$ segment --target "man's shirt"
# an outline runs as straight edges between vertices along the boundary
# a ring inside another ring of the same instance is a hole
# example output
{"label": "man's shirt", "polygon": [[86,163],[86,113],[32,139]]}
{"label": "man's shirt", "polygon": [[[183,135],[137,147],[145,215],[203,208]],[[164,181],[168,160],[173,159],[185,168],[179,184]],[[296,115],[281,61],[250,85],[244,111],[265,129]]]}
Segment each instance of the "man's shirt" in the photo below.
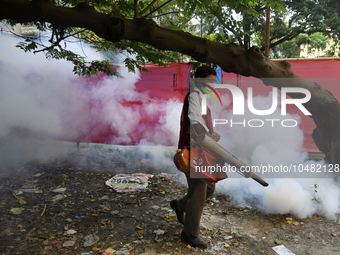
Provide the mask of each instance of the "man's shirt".
{"label": "man's shirt", "polygon": [[193,90],[197,92],[191,92],[189,95],[188,102],[189,100],[188,114],[189,120],[190,118],[191,125],[200,123],[199,124],[207,131],[205,132],[209,132],[209,128],[206,126],[205,121],[202,117],[202,107],[201,102],[202,104],[201,95],[204,93],[199,90],[200,89],[195,89]]}

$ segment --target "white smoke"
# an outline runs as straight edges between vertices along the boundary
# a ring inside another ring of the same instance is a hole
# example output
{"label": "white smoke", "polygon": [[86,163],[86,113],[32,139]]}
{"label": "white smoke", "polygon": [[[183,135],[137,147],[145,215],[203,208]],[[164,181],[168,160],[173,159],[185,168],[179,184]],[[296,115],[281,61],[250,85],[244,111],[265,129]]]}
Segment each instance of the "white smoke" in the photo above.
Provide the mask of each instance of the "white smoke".
{"label": "white smoke", "polygon": [[[105,77],[96,84],[92,84],[92,79],[85,79],[73,74],[73,68],[72,64],[62,60],[47,60],[43,54],[26,53],[14,46],[20,41],[12,35],[4,33],[0,36],[1,47],[0,52],[0,137],[3,160],[10,156],[14,160],[28,160],[32,159],[47,160],[61,154],[67,155],[66,147],[70,144],[56,143],[55,140],[70,141],[79,140],[85,142],[92,138],[108,133],[104,140],[114,144],[120,144],[139,143],[139,137],[143,137],[143,141],[149,144],[177,144],[179,129],[179,119],[182,102],[170,100],[150,101],[146,93],[143,94],[136,90],[135,84],[140,78],[139,70],[130,74],[123,65],[117,71],[125,78],[111,77]],[[101,57],[87,48],[86,55],[93,59],[97,59]],[[153,125],[148,124],[144,120],[153,120]],[[132,104],[136,101],[142,104]]]}
{"label": "white smoke", "polygon": [[[340,196],[340,191],[339,184],[334,178],[321,178],[310,172],[300,176],[307,178],[295,178],[294,174],[279,175],[280,178],[269,178],[264,180],[269,183],[269,187],[263,187],[252,179],[245,179],[237,174],[231,174],[230,177],[240,177],[238,178],[229,178],[222,181],[218,182],[216,189],[217,193],[230,196],[234,204],[245,204],[254,207],[264,213],[273,214],[290,214],[299,218],[305,218],[317,214],[321,215],[333,220],[336,219],[336,214],[340,212],[339,202]],[[308,154],[303,151],[303,131],[298,127],[283,127],[278,120],[273,127],[264,121],[267,119],[294,119],[300,123],[300,119],[298,115],[291,115],[281,116],[279,107],[271,116],[256,116],[247,111],[244,116],[239,116],[233,115],[231,111],[220,110],[216,111],[218,118],[231,119],[236,122],[241,123],[246,118],[245,126],[242,124],[232,126],[228,125],[217,125],[216,132],[221,133],[221,139],[220,144],[245,163],[252,166],[268,165],[277,166],[291,164],[301,168],[310,169],[313,165],[318,167],[322,170],[328,165],[323,160],[319,161],[314,161],[308,160]],[[272,101],[272,93],[267,97],[259,96],[254,98],[254,107],[257,109],[269,109]],[[248,127],[247,122],[249,119],[262,119],[265,124],[261,127]],[[226,98],[223,102],[230,102],[230,98]]]}

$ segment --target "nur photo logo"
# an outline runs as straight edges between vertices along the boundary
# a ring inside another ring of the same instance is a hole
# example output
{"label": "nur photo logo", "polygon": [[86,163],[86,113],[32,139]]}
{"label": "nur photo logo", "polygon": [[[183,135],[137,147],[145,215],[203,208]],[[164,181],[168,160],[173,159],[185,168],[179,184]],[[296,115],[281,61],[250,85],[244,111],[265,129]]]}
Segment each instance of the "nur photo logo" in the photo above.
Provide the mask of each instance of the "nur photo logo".
{"label": "nur photo logo", "polygon": [[[202,96],[202,115],[206,115],[207,111],[207,95],[210,95],[216,105],[217,105],[216,101],[212,93],[208,89],[215,93],[222,107],[223,105],[220,96],[215,89],[227,89],[231,92],[233,105],[233,110],[232,108],[233,115],[245,115],[245,105],[248,107],[249,112],[258,116],[268,116],[272,114],[277,110],[278,104],[278,89],[274,87],[272,89],[272,103],[269,109],[262,110],[254,108],[253,90],[252,86],[247,88],[247,104],[245,104],[245,95],[239,87],[229,84],[220,84],[208,83],[204,85],[208,88],[199,88],[205,92]],[[304,115],[311,116],[311,113],[307,110],[303,104],[308,102],[311,98],[311,94],[309,90],[303,88],[289,87],[281,87],[281,116],[287,116],[287,105],[295,105]],[[213,119],[213,126],[219,125],[230,124],[230,127],[237,126],[262,127],[266,122],[271,123],[272,128],[279,121],[283,127],[294,127],[298,125],[298,122],[294,119],[256,119],[244,120],[240,122],[236,122],[232,120],[222,119]],[[289,93],[300,93],[302,98],[286,98]]]}

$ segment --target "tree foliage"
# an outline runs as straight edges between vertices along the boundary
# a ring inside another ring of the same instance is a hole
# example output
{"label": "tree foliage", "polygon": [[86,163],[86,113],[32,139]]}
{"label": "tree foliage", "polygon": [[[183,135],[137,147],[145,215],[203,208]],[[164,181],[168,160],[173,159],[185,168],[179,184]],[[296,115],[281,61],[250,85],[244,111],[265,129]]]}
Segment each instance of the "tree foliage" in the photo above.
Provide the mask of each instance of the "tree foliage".
{"label": "tree foliage", "polygon": [[[190,31],[192,18],[199,17],[206,20],[213,19],[215,23],[215,26],[211,23],[207,31],[204,31],[204,36],[211,40],[223,42],[231,42],[235,41],[235,36],[230,33],[242,34],[241,22],[231,21],[234,11],[247,13],[250,15],[260,16],[254,9],[257,6],[262,5],[271,4],[279,10],[283,10],[283,5],[280,0],[260,1],[246,0],[242,1],[227,0],[214,0],[213,2],[205,0],[116,0],[56,0],[52,2],[57,6],[71,8],[75,8],[80,10],[92,8],[98,12],[118,17],[122,17],[128,19],[138,19],[149,18],[155,20],[157,24],[168,29]],[[71,62],[75,65],[74,72],[80,75],[90,75],[94,74],[98,71],[106,71],[109,75],[114,74],[108,67],[107,61],[94,61],[88,64],[85,59],[67,50],[64,43],[68,43],[68,39],[72,38],[85,41],[96,47],[99,51],[121,53],[126,54],[125,63],[131,72],[137,65],[139,68],[146,63],[157,63],[161,65],[176,61],[181,54],[177,52],[173,52],[161,51],[156,48],[138,41],[127,40],[114,42],[106,40],[98,36],[90,30],[77,27],[69,27],[65,28],[60,24],[32,20],[32,24],[36,25],[41,31],[51,31],[50,39],[44,44],[29,37],[18,46],[22,49],[36,53],[39,52],[44,52],[47,57],[62,58]],[[26,0],[25,2],[32,2],[36,3],[49,0]],[[13,24],[21,21],[20,17],[15,20],[6,20]],[[223,24],[228,17],[231,20]]]}
{"label": "tree foliage", "polygon": [[[317,32],[330,36],[337,42],[340,28],[339,14],[340,9],[338,1],[322,0],[317,1],[309,0],[284,1],[278,0],[263,0],[259,1],[251,0],[236,1],[232,0],[215,0],[211,1],[203,0],[108,0],[54,0],[54,4],[61,7],[76,8],[81,9],[92,8],[101,13],[129,19],[136,19],[149,18],[155,20],[158,25],[169,29],[187,31],[213,41],[228,43],[236,43],[247,49],[254,43],[260,46],[261,50],[264,51],[266,6],[271,5],[271,23],[270,46],[273,50],[273,56],[297,56],[298,49],[294,48],[295,52],[284,52],[293,46],[298,47],[301,41],[301,33],[309,36]],[[71,38],[85,41],[95,46],[98,50],[106,52],[125,53],[126,57],[124,62],[131,71],[135,68],[150,62],[165,65],[169,62],[175,62],[181,53],[162,51],[154,47],[139,42],[128,40],[112,42],[98,36],[88,29],[73,27],[64,28],[47,22],[35,21],[34,24],[42,31],[51,30],[51,35],[48,44],[42,45],[31,38],[21,43],[20,47],[26,51],[43,52],[49,57],[63,58],[72,62],[75,66],[75,72],[82,75],[90,75],[105,70],[110,74],[114,74],[108,68],[108,62],[94,61],[88,66],[85,59],[65,49],[61,44]],[[27,0],[27,2],[37,2],[49,0]],[[13,24],[19,20],[8,20]],[[196,24],[193,24],[193,19],[197,20]]]}
{"label": "tree foliage", "polygon": [[[333,45],[330,37],[326,36],[319,32],[317,32],[310,35],[304,33],[300,34],[296,37],[288,41],[286,41],[274,47],[271,51],[271,56],[276,59],[283,58],[300,58],[302,49],[301,48],[302,45],[306,45],[311,52],[314,48],[322,51],[329,47]],[[330,56],[334,55],[328,51],[322,56]],[[254,41],[261,41],[260,37],[255,39]]]}
{"label": "tree foliage", "polygon": [[[339,37],[339,28],[340,20],[338,14],[340,10],[338,3],[331,4],[329,0],[321,0],[317,1],[311,0],[296,0],[294,1],[286,1],[285,4],[287,12],[278,12],[274,11],[272,12],[271,27],[270,47],[275,49],[276,45],[282,48],[282,43],[289,42],[293,44],[301,45],[301,43],[308,43],[316,47],[323,47],[316,42],[317,38],[327,41],[326,36],[334,39]],[[311,41],[307,41],[303,42],[304,38],[311,38]],[[261,49],[264,49],[264,42],[262,39]],[[263,31],[259,30],[262,35],[263,37]]]}
{"label": "tree foliage", "polygon": [[[227,43],[236,43],[247,49],[254,43],[260,46],[261,50],[264,51],[266,6],[271,5],[271,22],[270,47],[274,51],[273,55],[290,56],[296,57],[298,50],[294,52],[283,52],[292,46],[298,47],[301,40],[299,34],[311,35],[317,32],[331,36],[337,42],[340,20],[338,15],[340,7],[337,1],[321,0],[317,1],[309,0],[284,1],[278,0],[263,0],[259,1],[251,0],[236,1],[232,0],[215,0],[211,1],[203,0],[98,0],[54,0],[53,4],[62,7],[83,9],[92,8],[101,13],[129,19],[138,19],[149,18],[155,20],[157,24],[164,28],[187,31],[213,41]],[[20,44],[20,47],[26,51],[43,52],[49,57],[62,58],[73,62],[75,66],[74,71],[81,75],[91,75],[99,71],[106,70],[108,74],[115,74],[109,70],[107,61],[94,61],[88,65],[85,59],[67,50],[62,43],[71,38],[85,41],[93,45],[100,51],[126,54],[125,63],[130,70],[150,62],[162,65],[176,61],[181,54],[177,52],[162,51],[152,46],[135,41],[128,40],[112,42],[98,36],[88,29],[73,27],[64,28],[55,24],[39,21],[33,23],[42,31],[51,30],[51,36],[47,44],[43,45],[30,38]],[[37,2],[49,0],[27,0],[24,2]],[[8,20],[13,24],[19,20]],[[193,25],[193,20],[198,21]]]}

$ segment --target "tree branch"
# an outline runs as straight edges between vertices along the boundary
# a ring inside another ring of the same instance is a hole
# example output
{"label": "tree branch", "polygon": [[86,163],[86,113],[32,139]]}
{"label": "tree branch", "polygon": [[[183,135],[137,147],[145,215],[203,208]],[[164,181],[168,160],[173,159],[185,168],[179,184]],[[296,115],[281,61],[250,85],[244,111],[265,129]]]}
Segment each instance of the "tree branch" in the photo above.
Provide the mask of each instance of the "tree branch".
{"label": "tree branch", "polygon": [[68,36],[62,36],[58,38],[57,39],[54,43],[52,40],[52,37],[50,41],[52,44],[52,45],[48,47],[44,47],[43,49],[34,51],[33,53],[43,52],[44,51],[52,49],[60,44],[60,42],[70,37],[72,37],[85,31],[85,29],[81,30],[75,33],[67,35]]}
{"label": "tree branch", "polygon": [[[224,71],[237,73],[245,76],[268,77],[276,76],[278,78],[288,77],[286,76],[292,72],[278,72],[274,75],[261,65],[251,63],[247,60],[243,59],[244,63],[240,62],[243,57],[249,60],[250,55],[258,56],[262,61],[263,57],[260,53],[259,49],[255,48],[248,52],[242,47],[235,44],[223,44],[210,41],[194,36],[189,33],[162,28],[157,25],[154,21],[142,18],[138,19],[128,19],[121,17],[116,17],[98,12],[92,8],[81,9],[77,8],[60,7],[54,6],[51,2],[43,1],[36,2],[24,1],[0,0],[0,19],[16,19],[20,22],[35,21],[41,21],[50,22],[57,28],[79,27],[88,29],[94,32],[100,37],[109,41],[114,42],[122,40],[131,40],[146,43],[162,50],[167,50],[176,51],[191,56],[201,62],[213,62],[221,66]],[[272,61],[270,64],[275,66],[278,64]],[[258,62],[255,57],[254,63]],[[165,4],[171,1],[169,0]]]}
{"label": "tree branch", "polygon": [[145,14],[158,0],[153,0],[145,9],[140,12],[140,14],[141,16]]}
{"label": "tree branch", "polygon": [[143,17],[145,18],[149,16],[153,13],[155,12],[167,4],[173,0],[168,0],[168,1],[158,7],[154,10],[152,11],[148,14]]}
{"label": "tree branch", "polygon": [[139,18],[140,16],[140,14],[138,12],[138,0],[134,0],[134,18]]}
{"label": "tree branch", "polygon": [[163,16],[170,14],[177,14],[182,12],[179,11],[174,11],[170,12],[164,13],[157,15],[148,17],[151,19],[152,19]]}
{"label": "tree branch", "polygon": [[[287,41],[288,41],[294,38],[297,35],[288,35],[284,37],[279,40],[278,40],[274,43],[270,43],[269,48],[272,48],[279,44],[284,42]],[[261,49],[261,51],[264,51],[264,46],[262,46]],[[272,37],[271,41],[273,39]]]}
{"label": "tree branch", "polygon": [[[226,25],[225,21],[221,18],[221,16],[217,14],[217,11],[211,8],[210,7],[210,11],[212,11],[212,12],[217,18],[221,24],[223,28],[229,31],[233,34],[235,35],[238,33],[235,30],[230,27]],[[243,43],[241,38],[240,37],[236,37],[236,38],[241,46],[243,46]]]}
{"label": "tree branch", "polygon": [[[284,37],[278,40],[274,43],[270,43],[270,48],[272,48],[286,41],[287,41],[291,40],[299,35],[299,34],[304,33],[310,35],[317,32],[324,32],[324,31],[320,29],[321,30],[317,30],[309,31],[299,30],[293,34],[287,35]],[[264,46],[262,46],[261,49],[261,51],[264,51]],[[332,34],[332,31],[326,31],[331,34]],[[272,38],[270,39],[271,41],[276,38]]]}

